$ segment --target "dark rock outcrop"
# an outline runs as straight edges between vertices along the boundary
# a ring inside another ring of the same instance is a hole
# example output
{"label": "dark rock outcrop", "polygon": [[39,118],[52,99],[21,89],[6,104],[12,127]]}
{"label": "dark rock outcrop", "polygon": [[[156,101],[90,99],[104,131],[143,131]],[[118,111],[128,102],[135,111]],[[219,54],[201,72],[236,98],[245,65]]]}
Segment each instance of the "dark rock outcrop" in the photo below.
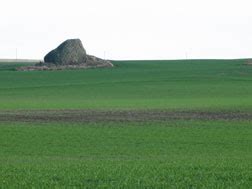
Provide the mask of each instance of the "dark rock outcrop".
{"label": "dark rock outcrop", "polygon": [[60,45],[55,49],[48,53],[44,58],[44,62],[41,62],[33,66],[19,67],[16,69],[19,71],[33,71],[38,70],[36,71],[51,70],[55,70],[76,69],[82,69],[99,68],[112,67],[114,66],[110,61],[101,59],[94,56],[88,55],[87,56],[86,51],[84,48],[80,39],[69,39],[71,40],[67,40]]}
{"label": "dark rock outcrop", "polygon": [[64,42],[55,49],[50,52],[45,56],[44,61],[47,63],[51,63],[57,65],[71,65],[82,64],[86,62],[87,58],[86,52],[84,48],[80,39],[69,39]]}

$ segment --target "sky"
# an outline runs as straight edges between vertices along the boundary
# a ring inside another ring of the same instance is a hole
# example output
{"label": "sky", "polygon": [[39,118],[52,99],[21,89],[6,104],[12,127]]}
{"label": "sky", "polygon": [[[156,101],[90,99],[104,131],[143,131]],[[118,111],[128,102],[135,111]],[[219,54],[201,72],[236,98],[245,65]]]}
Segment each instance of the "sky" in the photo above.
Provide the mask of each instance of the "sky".
{"label": "sky", "polygon": [[43,59],[47,52],[55,48],[66,39],[78,38],[82,40],[87,53],[103,58],[116,60],[151,59],[174,59],[231,58],[245,58],[252,57],[252,0],[70,0],[2,0],[1,4],[0,19],[0,58],[14,58]]}

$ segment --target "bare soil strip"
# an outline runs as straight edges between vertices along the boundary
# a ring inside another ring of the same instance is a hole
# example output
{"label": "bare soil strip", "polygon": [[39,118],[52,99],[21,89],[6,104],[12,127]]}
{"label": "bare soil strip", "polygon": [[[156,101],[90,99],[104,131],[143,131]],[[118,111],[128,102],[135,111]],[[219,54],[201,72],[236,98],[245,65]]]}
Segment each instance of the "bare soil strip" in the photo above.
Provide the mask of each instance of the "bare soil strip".
{"label": "bare soil strip", "polygon": [[151,110],[145,111],[135,110],[113,111],[107,111],[85,110],[30,110],[28,111],[20,110],[18,111],[0,111],[0,122],[134,122],[157,121],[185,120],[252,120],[252,112],[218,112],[196,111],[179,111]]}

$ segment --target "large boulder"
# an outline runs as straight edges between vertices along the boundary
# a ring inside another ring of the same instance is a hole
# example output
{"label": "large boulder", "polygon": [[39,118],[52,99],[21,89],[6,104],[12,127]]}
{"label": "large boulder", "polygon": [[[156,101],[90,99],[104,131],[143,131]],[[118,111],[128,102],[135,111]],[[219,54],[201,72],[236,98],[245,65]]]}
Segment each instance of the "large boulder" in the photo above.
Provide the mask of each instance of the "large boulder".
{"label": "large boulder", "polygon": [[88,55],[87,55],[85,50],[80,39],[69,39],[71,40],[67,40],[55,49],[48,53],[44,58],[44,62],[41,62],[33,66],[30,66],[18,67],[17,70],[22,71],[29,71],[40,70],[38,71],[47,70],[55,70],[76,69],[81,69],[100,68],[104,68],[113,67],[114,65],[108,60],[104,60],[94,56]]}
{"label": "large boulder", "polygon": [[55,49],[48,53],[44,58],[45,63],[53,64],[58,65],[75,65],[82,64],[86,63],[87,59],[87,55],[85,50],[80,39],[69,39],[64,42]]}

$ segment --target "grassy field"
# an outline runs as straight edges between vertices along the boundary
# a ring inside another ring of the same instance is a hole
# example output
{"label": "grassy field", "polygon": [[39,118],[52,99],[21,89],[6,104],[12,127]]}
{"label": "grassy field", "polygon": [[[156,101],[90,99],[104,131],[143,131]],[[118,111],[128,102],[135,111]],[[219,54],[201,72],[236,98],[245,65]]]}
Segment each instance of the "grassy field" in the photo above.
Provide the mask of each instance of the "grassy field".
{"label": "grassy field", "polygon": [[[15,67],[28,63],[11,64],[7,63],[0,63],[0,183],[0,188],[250,188],[252,183],[252,66],[246,65],[248,60],[184,60],[179,61],[114,61],[115,67],[111,69],[19,72],[15,71]],[[116,120],[114,112],[120,112],[120,116],[126,115],[127,119]],[[158,111],[167,112],[158,117],[151,117],[152,113],[157,114]],[[178,118],[170,112],[187,112]],[[103,120],[95,119],[95,115],[101,115],[109,118]],[[232,119],[235,112],[246,115]],[[94,114],[87,122],[80,117],[88,117]],[[173,116],[169,121],[161,116]],[[12,119],[7,120],[1,117],[7,115]],[[209,116],[207,112],[215,112],[214,116]],[[140,113],[141,119],[137,119],[139,115],[131,115]],[[105,115],[106,110],[111,113]],[[74,117],[65,119],[69,115]],[[145,119],[146,114],[149,118]]]}
{"label": "grassy field", "polygon": [[249,109],[252,105],[252,87],[251,83],[252,79],[252,66],[244,65],[247,60],[197,60],[193,61],[143,61],[121,62],[113,62],[117,66],[112,69],[75,70],[52,72],[15,72],[10,70],[14,67],[9,65],[8,70],[4,64],[0,65],[0,109],[78,109],[82,108],[89,109],[191,109]]}
{"label": "grassy field", "polygon": [[252,183],[252,164],[251,157],[252,135],[251,122],[234,122],[230,123],[221,121],[205,122],[192,121],[188,122],[150,123],[111,123],[89,124],[28,124],[16,123],[0,125],[0,181],[2,188],[14,187],[19,188],[61,187],[100,188],[249,188]]}

